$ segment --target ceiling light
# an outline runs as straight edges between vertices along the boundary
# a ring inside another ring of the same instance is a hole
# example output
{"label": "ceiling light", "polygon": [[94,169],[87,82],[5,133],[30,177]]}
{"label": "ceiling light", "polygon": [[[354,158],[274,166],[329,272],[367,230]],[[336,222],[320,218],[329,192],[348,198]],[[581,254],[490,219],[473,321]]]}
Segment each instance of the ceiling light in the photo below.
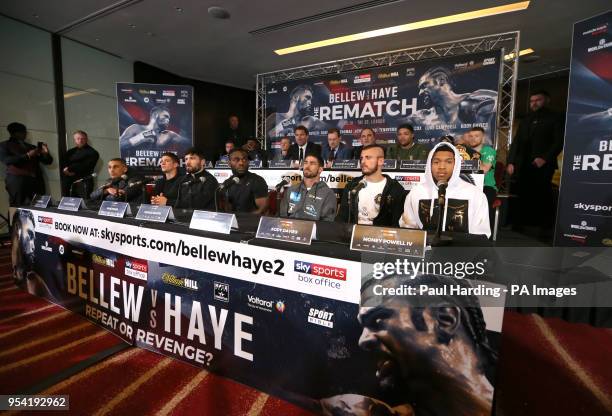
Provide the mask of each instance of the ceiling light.
{"label": "ceiling light", "polygon": [[[528,48],[519,51],[519,57],[521,56],[530,54],[535,52],[532,48]],[[515,55],[514,53],[511,53],[504,56],[505,61],[506,60],[510,60],[514,59]]]}
{"label": "ceiling light", "polygon": [[475,19],[517,11],[524,10],[528,8],[530,1],[524,1],[505,5],[456,14],[447,16],[424,20],[416,22],[349,35],[309,43],[276,50],[274,52],[279,55],[283,55],[323,47],[382,36],[431,27]]}
{"label": "ceiling light", "polygon": [[178,13],[182,13],[184,9],[180,7],[176,7],[175,9]]}
{"label": "ceiling light", "polygon": [[136,27],[136,25],[134,24],[130,24],[128,25],[131,29],[135,29]]}

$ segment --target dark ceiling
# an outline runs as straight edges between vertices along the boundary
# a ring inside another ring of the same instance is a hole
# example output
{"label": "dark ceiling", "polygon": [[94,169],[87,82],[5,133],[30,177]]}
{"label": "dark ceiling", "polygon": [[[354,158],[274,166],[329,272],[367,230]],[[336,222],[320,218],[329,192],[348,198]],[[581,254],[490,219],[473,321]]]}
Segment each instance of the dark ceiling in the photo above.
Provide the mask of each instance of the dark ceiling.
{"label": "dark ceiling", "polygon": [[[528,10],[360,41],[277,57],[273,50],[303,43],[436,17],[507,4],[514,1],[456,0],[419,1],[411,0],[380,1],[318,0],[301,1],[287,0],[247,0],[225,1],[195,0],[21,0],[1,2],[0,13],[133,61],[141,61],[185,77],[250,89],[254,88],[256,74],[265,72],[380,52],[517,30],[521,32],[521,49],[532,47],[540,58],[532,63],[520,62],[519,77],[524,78],[568,68],[570,56],[572,23],[607,10],[610,1],[594,0],[571,1],[533,0]],[[322,19],[313,16],[365,3],[374,6],[363,10],[343,13]],[[231,18],[224,20],[214,19],[206,13],[210,6],[222,6],[230,12]],[[303,18],[302,23],[255,34],[251,32]]]}

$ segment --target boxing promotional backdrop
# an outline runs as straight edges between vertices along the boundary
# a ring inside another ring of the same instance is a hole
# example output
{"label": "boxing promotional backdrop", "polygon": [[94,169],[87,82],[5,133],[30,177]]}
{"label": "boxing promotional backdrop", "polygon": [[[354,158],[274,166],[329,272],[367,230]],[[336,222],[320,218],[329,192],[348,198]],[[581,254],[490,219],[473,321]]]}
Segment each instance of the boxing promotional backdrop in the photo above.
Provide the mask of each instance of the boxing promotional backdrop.
{"label": "boxing promotional backdrop", "polygon": [[612,186],[610,186],[610,175],[612,168],[612,11],[577,23],[574,28],[565,135],[563,163],[555,244],[561,245],[612,246]]}
{"label": "boxing promotional backdrop", "polygon": [[[319,413],[336,414],[332,410],[344,407],[344,414],[370,414],[355,411],[364,402],[409,409],[414,398],[409,390],[402,391],[403,369],[392,392],[388,390],[394,362],[406,364],[411,353],[411,327],[397,322],[389,332],[398,338],[400,349],[392,348],[383,356],[363,343],[372,329],[371,322],[360,317],[361,263],[254,246],[224,241],[134,225],[49,211],[19,209],[13,217],[13,248],[12,259],[16,283],[31,293],[45,297],[85,317],[131,344],[164,354],[239,381]],[[489,337],[498,341],[502,315],[484,316]],[[408,374],[426,384],[437,375],[419,366],[420,373]],[[479,404],[489,409],[492,402],[479,398]],[[459,402],[466,403],[465,393],[461,387]]]}
{"label": "boxing promotional backdrop", "polygon": [[159,157],[165,152],[174,152],[182,161],[185,151],[193,144],[193,87],[189,86],[131,83],[117,83],[117,99],[120,153],[132,172],[141,175],[157,175],[159,171]]}
{"label": "boxing promotional backdrop", "polygon": [[414,126],[416,142],[427,144],[435,143],[441,135],[461,135],[473,127],[479,126],[485,129],[487,144],[494,143],[497,117],[498,97],[503,50],[495,50],[486,52],[442,58],[319,76],[314,78],[278,82],[266,85],[266,127],[268,146],[277,148],[279,139],[287,135],[292,136],[294,127],[304,124],[310,131],[310,139],[316,143],[326,142],[328,129],[334,127],[341,129],[344,141],[350,145],[357,145],[360,132],[364,127],[372,128],[381,144],[395,143],[397,125],[408,122]]}

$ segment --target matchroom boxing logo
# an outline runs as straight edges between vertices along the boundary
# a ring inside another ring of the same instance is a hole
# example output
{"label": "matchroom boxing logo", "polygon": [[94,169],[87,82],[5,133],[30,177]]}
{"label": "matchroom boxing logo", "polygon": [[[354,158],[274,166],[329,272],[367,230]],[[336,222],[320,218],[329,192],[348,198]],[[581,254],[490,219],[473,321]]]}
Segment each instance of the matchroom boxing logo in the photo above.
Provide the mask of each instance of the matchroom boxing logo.
{"label": "matchroom boxing logo", "polygon": [[313,285],[329,287],[336,289],[340,289],[342,284],[334,280],[346,281],[347,277],[347,272],[345,268],[341,268],[302,261],[296,260],[294,262],[294,270],[298,276],[298,281]]}

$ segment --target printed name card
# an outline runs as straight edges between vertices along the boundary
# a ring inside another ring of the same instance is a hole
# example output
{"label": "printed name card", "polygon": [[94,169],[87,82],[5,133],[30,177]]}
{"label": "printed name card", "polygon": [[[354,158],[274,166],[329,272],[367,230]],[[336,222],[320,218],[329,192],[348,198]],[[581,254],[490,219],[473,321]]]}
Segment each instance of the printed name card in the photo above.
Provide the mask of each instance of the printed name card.
{"label": "printed name card", "polygon": [[476,159],[472,159],[474,160],[462,160],[461,170],[476,171],[480,170],[480,160]]}
{"label": "printed name card", "polygon": [[332,169],[339,170],[343,170],[358,169],[358,160],[354,159],[350,159],[352,160],[337,160],[333,161],[332,165]]}
{"label": "printed name card", "polygon": [[316,235],[316,226],[315,222],[309,221],[291,219],[276,217],[261,217],[257,231],[256,238],[268,239],[273,240],[296,243],[310,245],[312,240]]}
{"label": "printed name card", "polygon": [[385,159],[384,162],[382,169],[385,170],[396,170],[397,168],[397,160],[395,159]]}
{"label": "printed name card", "polygon": [[278,160],[274,161],[269,161],[269,168],[276,169],[288,169],[292,167],[292,161],[290,160]]}
{"label": "printed name card", "polygon": [[392,228],[356,225],[353,228],[350,246],[351,250],[363,251],[418,257],[424,257],[425,251],[427,233],[425,231],[400,228]]}
{"label": "printed name card", "polygon": [[258,169],[262,168],[262,161],[260,160],[251,160],[249,163],[249,168],[254,169]]}
{"label": "printed name card", "polygon": [[51,200],[51,196],[49,195],[35,195],[31,203],[32,206],[38,208],[47,208]]}
{"label": "printed name card", "polygon": [[81,208],[86,209],[85,203],[82,198],[72,197],[62,197],[58,206],[58,209],[63,210],[76,212]]}
{"label": "printed name card", "polygon": [[215,163],[215,168],[218,169],[225,169],[229,168],[229,162],[226,158],[225,160],[220,160]]}
{"label": "printed name card", "polygon": [[165,223],[168,219],[175,220],[174,215],[172,209],[172,207],[168,206],[153,205],[147,204],[142,204],[139,209],[135,218],[139,220]]}
{"label": "printed name card", "polygon": [[235,214],[212,212],[208,211],[194,210],[189,227],[192,229],[226,234],[230,233],[232,228],[237,229],[238,226]]}
{"label": "printed name card", "polygon": [[400,170],[425,170],[427,161],[425,160],[401,160],[400,163]]}
{"label": "printed name card", "polygon": [[127,202],[111,201],[103,201],[98,211],[98,215],[118,218],[122,218],[126,215],[132,215],[129,204]]}

